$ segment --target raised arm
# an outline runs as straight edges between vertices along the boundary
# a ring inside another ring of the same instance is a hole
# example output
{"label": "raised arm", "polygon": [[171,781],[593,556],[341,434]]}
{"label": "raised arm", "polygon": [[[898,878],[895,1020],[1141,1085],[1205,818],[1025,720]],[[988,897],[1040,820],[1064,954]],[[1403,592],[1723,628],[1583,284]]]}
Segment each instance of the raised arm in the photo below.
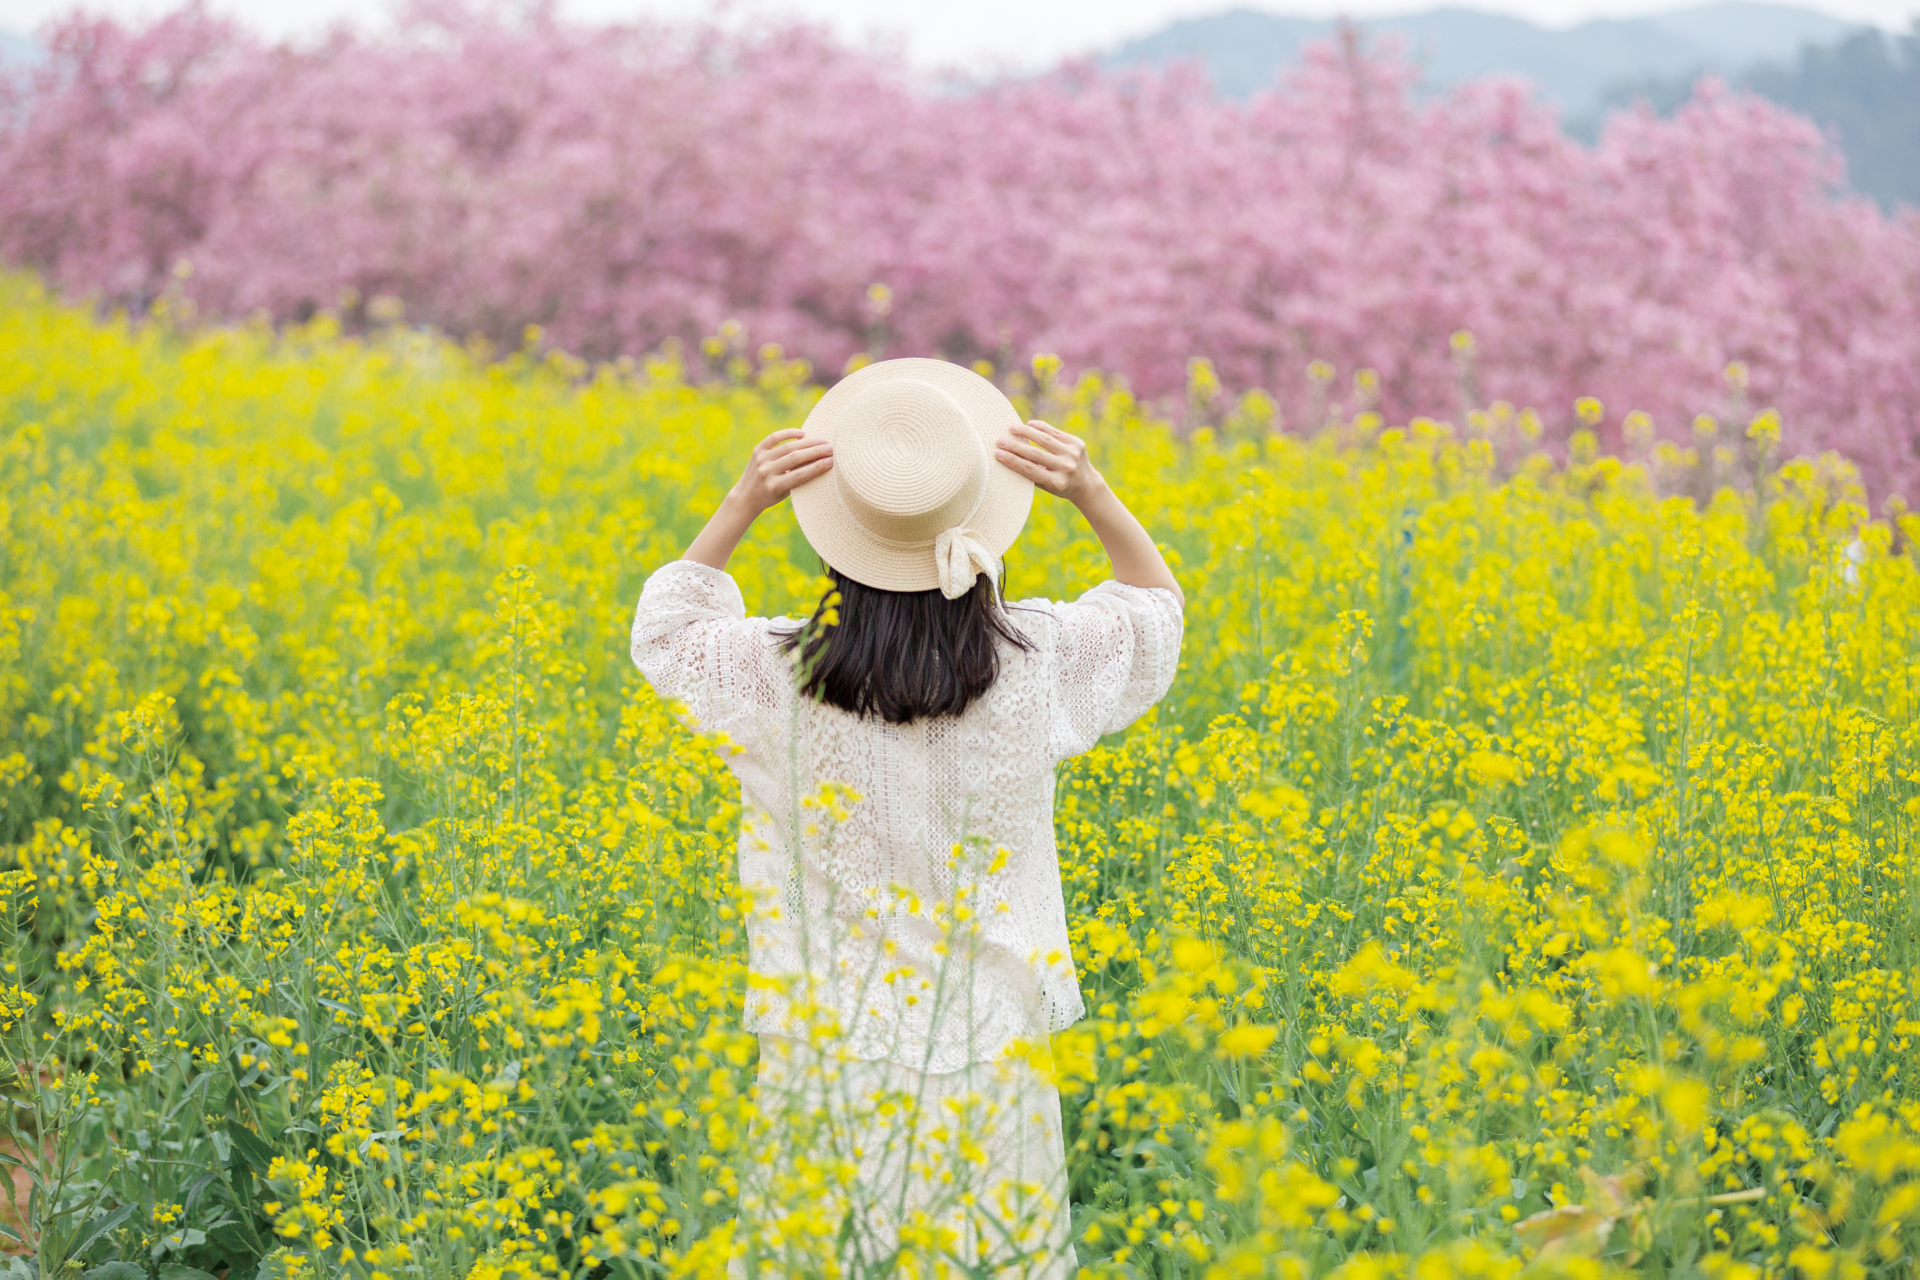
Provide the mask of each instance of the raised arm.
{"label": "raised arm", "polygon": [[830,441],[805,439],[802,429],[790,428],[774,432],[756,446],[743,473],[712,516],[684,553],[683,559],[723,571],[733,551],[761,513],[782,501],[792,489],[832,468],[832,446]]}
{"label": "raised arm", "polygon": [[1184,594],[1150,535],[1092,465],[1084,441],[1041,420],[1031,420],[997,443],[996,460],[1033,480],[1037,487],[1073,503],[1088,521],[1110,559],[1115,580],[1123,585],[1170,590],[1184,607]]}

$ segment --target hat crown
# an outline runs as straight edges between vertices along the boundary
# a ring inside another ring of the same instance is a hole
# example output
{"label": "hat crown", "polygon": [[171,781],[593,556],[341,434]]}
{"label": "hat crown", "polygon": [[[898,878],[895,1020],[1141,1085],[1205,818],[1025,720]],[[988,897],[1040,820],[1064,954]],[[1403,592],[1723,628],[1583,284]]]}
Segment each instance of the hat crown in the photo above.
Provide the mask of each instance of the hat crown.
{"label": "hat crown", "polygon": [[1026,477],[993,460],[993,443],[1018,427],[1020,418],[1012,403],[987,379],[966,367],[935,359],[908,357],[868,364],[826,389],[807,416],[804,434],[833,444],[833,467],[792,490],[793,511],[807,540],[826,563],[855,582],[885,591],[916,592],[970,584],[1012,545],[1031,508],[1033,484]]}
{"label": "hat crown", "polygon": [[937,385],[914,378],[897,378],[867,386],[847,406],[835,438],[832,476],[846,510],[873,534],[896,543],[924,542],[969,519],[987,489],[988,463],[983,439],[962,407]]}

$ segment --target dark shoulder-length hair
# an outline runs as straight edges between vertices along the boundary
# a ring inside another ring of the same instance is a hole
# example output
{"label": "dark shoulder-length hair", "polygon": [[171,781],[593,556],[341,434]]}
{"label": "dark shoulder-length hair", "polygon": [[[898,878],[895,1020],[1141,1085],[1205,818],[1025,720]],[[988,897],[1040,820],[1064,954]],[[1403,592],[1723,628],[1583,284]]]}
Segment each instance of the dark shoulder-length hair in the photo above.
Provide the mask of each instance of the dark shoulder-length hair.
{"label": "dark shoulder-length hair", "polygon": [[980,575],[969,593],[950,601],[938,590],[898,592],[868,587],[828,567],[833,586],[804,625],[781,639],[781,648],[795,656],[801,693],[858,715],[901,725],[926,717],[957,715],[990,688],[1000,672],[1000,645],[1031,651],[1033,645],[1008,619],[999,586],[989,574]]}

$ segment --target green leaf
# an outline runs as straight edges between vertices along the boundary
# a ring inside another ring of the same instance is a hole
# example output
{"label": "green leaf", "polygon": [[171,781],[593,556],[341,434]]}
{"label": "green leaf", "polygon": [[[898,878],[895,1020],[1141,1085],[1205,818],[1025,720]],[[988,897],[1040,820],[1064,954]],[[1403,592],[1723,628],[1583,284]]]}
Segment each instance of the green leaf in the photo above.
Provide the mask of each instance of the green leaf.
{"label": "green leaf", "polygon": [[82,1280],[147,1280],[147,1270],[133,1263],[122,1261],[111,1261],[85,1271],[82,1275]]}
{"label": "green leaf", "polygon": [[156,1256],[163,1252],[182,1252],[206,1243],[206,1232],[197,1228],[187,1228],[164,1237],[153,1249]]}
{"label": "green leaf", "polygon": [[209,1171],[200,1175],[189,1187],[182,1201],[183,1207],[187,1214],[192,1214],[200,1198],[219,1176],[216,1172]]}
{"label": "green leaf", "polygon": [[159,1269],[159,1280],[219,1280],[204,1270],[179,1264],[166,1264]]}
{"label": "green leaf", "polygon": [[196,1074],[187,1087],[167,1110],[164,1117],[165,1123],[170,1126],[180,1112],[191,1104],[204,1113],[205,1108],[200,1099],[200,1095],[207,1093],[216,1077],[213,1072],[201,1072]]}
{"label": "green leaf", "polygon": [[209,1230],[209,1240],[236,1258],[256,1258],[267,1251],[268,1245],[246,1220],[234,1220]]}
{"label": "green leaf", "polygon": [[278,1154],[257,1135],[236,1120],[230,1120],[226,1123],[226,1131],[236,1150],[247,1164],[263,1175],[267,1173]]}
{"label": "green leaf", "polygon": [[127,1203],[91,1223],[69,1248],[68,1255],[73,1258],[84,1258],[88,1251],[105,1236],[117,1229],[134,1214],[136,1206]]}

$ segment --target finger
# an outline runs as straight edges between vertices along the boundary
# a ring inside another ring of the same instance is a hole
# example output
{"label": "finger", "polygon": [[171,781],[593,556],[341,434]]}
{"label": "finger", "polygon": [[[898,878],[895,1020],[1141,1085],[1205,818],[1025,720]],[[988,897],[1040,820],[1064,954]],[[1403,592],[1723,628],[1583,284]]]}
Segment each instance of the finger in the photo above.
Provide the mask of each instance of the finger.
{"label": "finger", "polygon": [[1010,469],[1029,478],[1048,475],[1047,469],[1041,464],[1022,457],[1003,445],[995,449],[995,460]]}
{"label": "finger", "polygon": [[1056,486],[1064,483],[1064,477],[1045,466],[1001,448],[996,451],[996,460],[1010,469],[1032,481],[1037,485],[1051,492],[1057,491]]}
{"label": "finger", "polygon": [[1019,437],[1057,457],[1064,459],[1067,467],[1072,468],[1085,453],[1085,447],[1077,438],[1046,423],[1037,421],[1021,425]]}
{"label": "finger", "polygon": [[1039,438],[1045,441],[1058,452],[1064,452],[1070,455],[1077,455],[1085,452],[1085,444],[1080,438],[1042,420],[1033,420],[1027,424]]}
{"label": "finger", "polygon": [[1084,453],[1088,443],[1071,432],[1065,432],[1050,422],[1034,422],[1046,434],[1046,438],[1072,449],[1078,449]]}
{"label": "finger", "polygon": [[1046,425],[1037,421],[1019,424],[1012,428],[1012,434],[1017,438],[1029,441],[1044,448],[1049,446],[1051,438],[1036,428]]}
{"label": "finger", "polygon": [[797,466],[807,465],[822,458],[831,456],[830,450],[808,447],[804,449],[797,449],[778,456],[762,459],[756,468],[763,482],[770,484]]}
{"label": "finger", "polygon": [[1072,469],[1072,460],[1047,450],[1037,445],[1018,440],[1002,440],[1000,448],[1035,464],[1051,470],[1067,471]]}
{"label": "finger", "polygon": [[818,444],[831,445],[818,437],[805,437],[796,431],[792,436],[770,445],[762,445],[763,455],[771,458],[785,456],[795,450]]}
{"label": "finger", "polygon": [[784,428],[768,434],[756,447],[756,452],[765,451],[771,448],[780,442],[799,438],[804,434],[802,428]]}
{"label": "finger", "polygon": [[783,447],[782,451],[769,457],[769,465],[780,472],[831,456],[832,446],[828,441],[797,441]]}
{"label": "finger", "polygon": [[817,477],[826,473],[833,465],[832,457],[826,457],[789,471],[777,478],[773,486],[777,492],[784,494]]}

